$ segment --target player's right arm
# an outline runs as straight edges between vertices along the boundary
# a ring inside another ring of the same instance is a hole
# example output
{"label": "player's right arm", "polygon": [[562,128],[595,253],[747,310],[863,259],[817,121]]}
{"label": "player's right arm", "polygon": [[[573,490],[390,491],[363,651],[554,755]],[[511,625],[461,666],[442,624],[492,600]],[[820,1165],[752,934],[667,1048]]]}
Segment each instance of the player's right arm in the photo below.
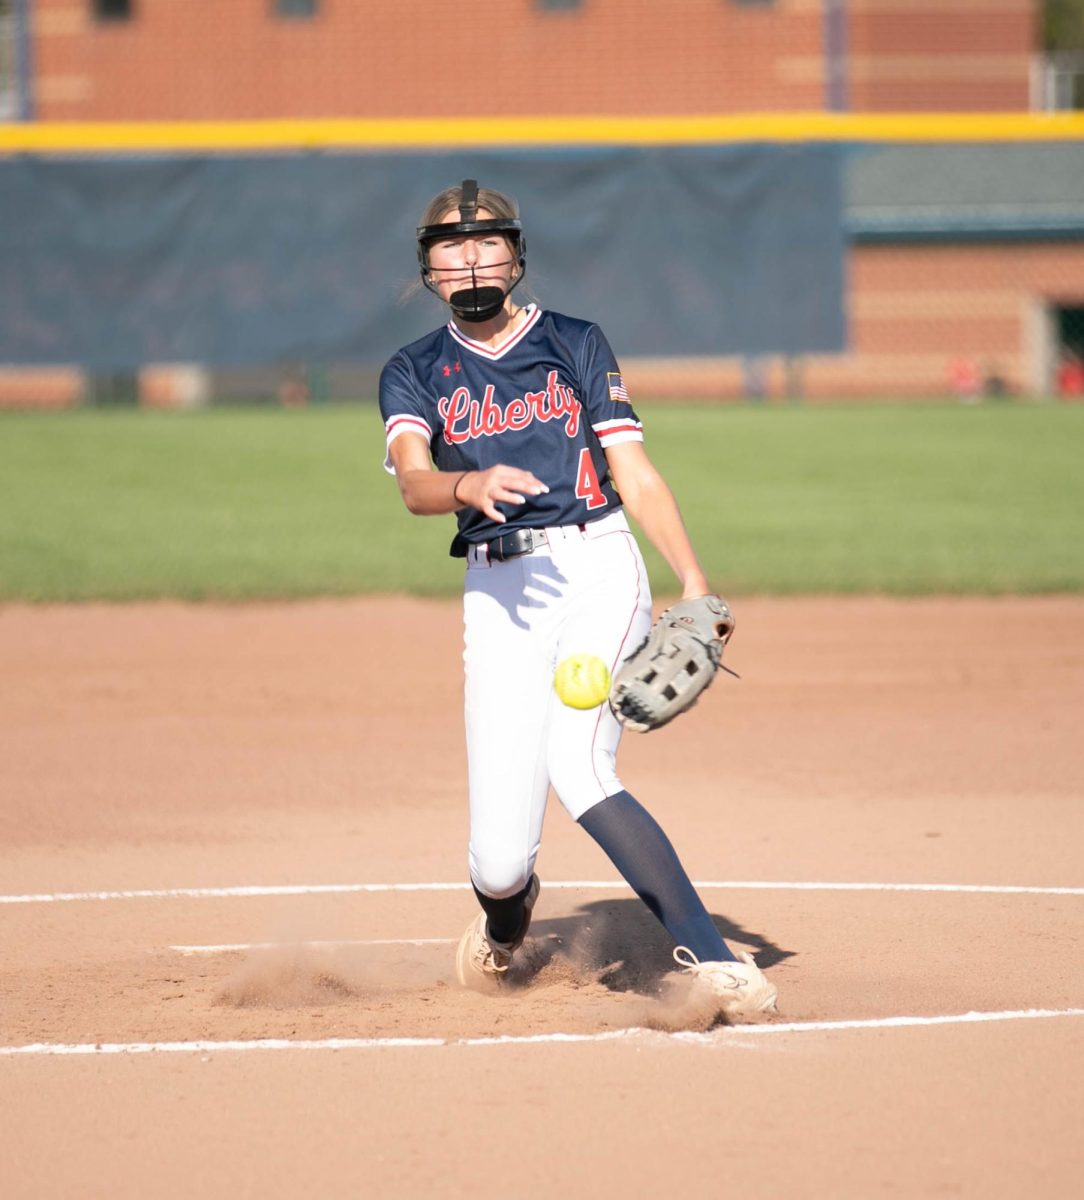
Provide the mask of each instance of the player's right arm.
{"label": "player's right arm", "polygon": [[419,515],[440,515],[454,512],[467,506],[477,507],[495,522],[502,523],[507,519],[496,507],[496,503],[523,504],[527,495],[538,495],[549,491],[548,487],[528,471],[500,464],[485,470],[453,471],[436,471],[432,469],[428,441],[419,434],[404,432],[394,439],[387,451],[404,503],[410,512]]}

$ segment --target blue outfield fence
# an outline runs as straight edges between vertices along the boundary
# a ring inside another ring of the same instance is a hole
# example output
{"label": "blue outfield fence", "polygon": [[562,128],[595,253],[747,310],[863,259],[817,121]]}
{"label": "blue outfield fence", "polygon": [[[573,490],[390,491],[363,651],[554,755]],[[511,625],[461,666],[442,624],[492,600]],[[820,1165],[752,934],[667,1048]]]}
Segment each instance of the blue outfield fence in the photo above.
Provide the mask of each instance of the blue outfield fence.
{"label": "blue outfield fence", "polygon": [[193,362],[229,366],[320,360],[374,364],[444,320],[443,307],[426,293],[404,304],[402,290],[416,277],[414,227],[430,196],[468,176],[518,197],[529,241],[527,285],[545,307],[599,320],[619,355],[791,355],[840,351],[845,347],[843,148],[831,144],[731,145],[390,153],[302,152],[256,155],[179,155],[103,158],[24,155],[0,161],[0,362],[24,365],[74,364],[93,372],[123,372],[151,362]]}

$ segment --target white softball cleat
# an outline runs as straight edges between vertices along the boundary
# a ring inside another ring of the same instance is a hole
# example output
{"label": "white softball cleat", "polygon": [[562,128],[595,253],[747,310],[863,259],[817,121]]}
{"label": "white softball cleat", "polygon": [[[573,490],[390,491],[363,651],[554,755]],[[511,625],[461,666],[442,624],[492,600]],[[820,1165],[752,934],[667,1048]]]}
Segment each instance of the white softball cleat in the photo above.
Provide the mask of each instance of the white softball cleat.
{"label": "white softball cleat", "polygon": [[751,1017],[777,1012],[777,990],[759,969],[750,954],[739,951],[739,961],[714,961],[700,962],[692,951],[682,945],[673,951],[673,957],[686,974],[694,978],[698,987],[708,988],[713,996],[718,997],[720,1011],[728,1017]]}
{"label": "white softball cleat", "polygon": [[524,901],[524,918],[519,934],[511,943],[501,943],[490,940],[487,933],[487,918],[485,912],[480,912],[467,928],[459,941],[456,957],[456,973],[459,984],[472,990],[489,993],[497,992],[512,962],[514,953],[522,944],[530,927],[532,912],[540,891],[540,882],[537,875],[532,874]]}

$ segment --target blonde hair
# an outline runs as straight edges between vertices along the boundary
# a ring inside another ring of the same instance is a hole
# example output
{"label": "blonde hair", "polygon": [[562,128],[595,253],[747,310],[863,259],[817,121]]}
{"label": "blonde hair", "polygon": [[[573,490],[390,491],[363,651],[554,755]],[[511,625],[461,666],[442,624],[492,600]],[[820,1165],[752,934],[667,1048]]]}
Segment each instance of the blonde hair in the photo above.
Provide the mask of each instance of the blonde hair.
{"label": "blonde hair", "polygon": [[[456,185],[445,189],[433,198],[426,207],[419,222],[420,228],[441,223],[441,219],[451,210],[458,210],[462,201],[463,193],[461,185]],[[489,211],[495,219],[516,219],[520,216],[517,202],[511,197],[492,188],[478,188],[477,208]]]}

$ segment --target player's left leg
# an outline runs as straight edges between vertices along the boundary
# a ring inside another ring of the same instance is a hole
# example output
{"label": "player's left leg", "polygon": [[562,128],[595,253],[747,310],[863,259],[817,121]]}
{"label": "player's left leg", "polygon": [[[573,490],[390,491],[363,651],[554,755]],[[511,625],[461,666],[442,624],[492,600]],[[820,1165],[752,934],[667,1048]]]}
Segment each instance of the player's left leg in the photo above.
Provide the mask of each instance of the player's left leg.
{"label": "player's left leg", "polygon": [[[591,654],[601,658],[612,672],[642,642],[652,624],[651,594],[640,550],[625,523],[612,532],[593,540],[575,540],[575,532],[553,552],[566,583],[566,593],[553,634],[551,668],[572,654]],[[565,706],[551,687],[548,696],[546,761],[549,779],[560,801],[574,818],[603,799],[624,790],[616,769],[616,754],[622,730],[606,703],[586,711]]]}
{"label": "player's left leg", "polygon": [[[587,712],[568,708],[552,696],[547,756],[550,778],[563,805],[600,846],[624,878],[687,955],[678,962],[699,976],[731,1007],[733,976],[743,1000],[755,993],[756,1003],[773,1002],[775,994],[753,963],[738,959],[724,941],[688,876],[670,840],[651,814],[624,788],[616,770],[616,754],[622,730],[606,704]],[[557,662],[566,654],[581,652],[599,654],[613,669],[646,635],[651,623],[651,601],[641,556],[631,535],[601,538],[560,559],[572,585],[556,653]]]}
{"label": "player's left leg", "polygon": [[620,873],[665,928],[677,945],[687,947],[699,961],[736,961],[736,957],[724,941],[691,881],[667,835],[652,815],[627,791],[623,790],[598,802],[578,816],[579,823],[600,846]]}

